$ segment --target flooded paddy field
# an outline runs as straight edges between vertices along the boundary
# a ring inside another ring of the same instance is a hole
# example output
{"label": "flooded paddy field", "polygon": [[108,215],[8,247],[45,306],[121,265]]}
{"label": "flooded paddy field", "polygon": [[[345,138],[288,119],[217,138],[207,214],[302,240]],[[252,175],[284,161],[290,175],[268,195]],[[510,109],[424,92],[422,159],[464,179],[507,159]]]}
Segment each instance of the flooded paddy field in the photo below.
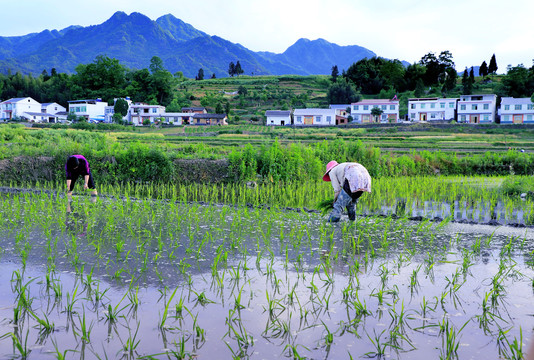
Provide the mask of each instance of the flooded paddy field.
{"label": "flooded paddy field", "polygon": [[322,214],[268,209],[143,200],[74,197],[73,201],[48,194],[19,193],[0,196],[0,358],[168,359],[207,358],[241,358],[264,359],[281,358],[340,359],[368,357],[410,359],[447,358],[520,358],[532,341],[534,321],[534,231],[530,228],[462,224],[446,221],[411,221],[408,217],[358,216],[356,221],[327,224]]}

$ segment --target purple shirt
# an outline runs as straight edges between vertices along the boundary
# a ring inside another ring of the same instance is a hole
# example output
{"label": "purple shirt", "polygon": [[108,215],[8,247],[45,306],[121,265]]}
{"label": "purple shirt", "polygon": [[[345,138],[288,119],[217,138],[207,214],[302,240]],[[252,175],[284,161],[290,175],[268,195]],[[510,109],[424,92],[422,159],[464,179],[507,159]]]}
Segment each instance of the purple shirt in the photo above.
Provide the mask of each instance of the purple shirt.
{"label": "purple shirt", "polygon": [[72,179],[73,175],[78,175],[76,176],[83,175],[81,176],[89,175],[90,173],[90,168],[88,162],[84,156],[80,155],[72,155],[72,157],[76,157],[77,158],[79,162],[79,166],[71,172],[67,169],[67,163],[65,166],[66,176],[67,180]]}

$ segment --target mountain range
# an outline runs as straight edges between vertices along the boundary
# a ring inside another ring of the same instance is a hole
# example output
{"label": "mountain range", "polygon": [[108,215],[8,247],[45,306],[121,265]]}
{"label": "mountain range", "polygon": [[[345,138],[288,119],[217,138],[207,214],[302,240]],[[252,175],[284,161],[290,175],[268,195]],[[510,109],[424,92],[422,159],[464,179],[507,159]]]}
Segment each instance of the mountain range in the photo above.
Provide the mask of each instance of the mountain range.
{"label": "mountain range", "polygon": [[102,24],[85,27],[79,26],[71,26],[61,30],[47,30],[22,36],[0,37],[0,72],[4,73],[20,71],[21,73],[39,75],[44,69],[49,72],[53,67],[59,72],[74,73],[77,65],[91,63],[99,54],[118,59],[127,68],[136,69],[148,68],[152,57],[157,56],[162,59],[165,67],[172,73],[180,71],[187,77],[195,77],[201,67],[206,77],[214,74],[218,77],[227,77],[229,63],[239,61],[246,75],[279,75],[292,74],[301,75],[330,74],[333,66],[337,65],[340,72],[359,60],[376,56],[374,52],[360,46],[340,46],[322,39],[312,40],[300,39],[281,54],[269,52],[254,52],[239,44],[233,43],[215,35],[211,36],[195,28],[170,14],[165,15],[153,20],[142,14],[134,12],[129,15],[123,12],[117,12]]}

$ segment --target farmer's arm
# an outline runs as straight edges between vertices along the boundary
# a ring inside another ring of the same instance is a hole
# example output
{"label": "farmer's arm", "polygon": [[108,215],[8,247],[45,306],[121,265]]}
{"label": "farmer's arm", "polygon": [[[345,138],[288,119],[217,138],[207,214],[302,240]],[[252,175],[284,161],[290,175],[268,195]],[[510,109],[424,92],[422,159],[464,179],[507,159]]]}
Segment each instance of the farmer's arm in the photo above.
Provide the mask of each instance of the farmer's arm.
{"label": "farmer's arm", "polygon": [[85,175],[84,178],[84,189],[88,189],[89,175]]}

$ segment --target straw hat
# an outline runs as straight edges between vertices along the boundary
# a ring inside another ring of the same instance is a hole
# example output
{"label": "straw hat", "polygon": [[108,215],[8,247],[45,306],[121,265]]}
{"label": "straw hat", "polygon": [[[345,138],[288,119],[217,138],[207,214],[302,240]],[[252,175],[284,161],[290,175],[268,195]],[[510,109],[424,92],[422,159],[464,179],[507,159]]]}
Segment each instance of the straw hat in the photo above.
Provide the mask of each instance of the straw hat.
{"label": "straw hat", "polygon": [[331,180],[329,174],[329,173],[334,167],[338,165],[338,162],[336,161],[330,161],[326,166],[326,171],[323,177],[323,181],[327,181],[330,182]]}

